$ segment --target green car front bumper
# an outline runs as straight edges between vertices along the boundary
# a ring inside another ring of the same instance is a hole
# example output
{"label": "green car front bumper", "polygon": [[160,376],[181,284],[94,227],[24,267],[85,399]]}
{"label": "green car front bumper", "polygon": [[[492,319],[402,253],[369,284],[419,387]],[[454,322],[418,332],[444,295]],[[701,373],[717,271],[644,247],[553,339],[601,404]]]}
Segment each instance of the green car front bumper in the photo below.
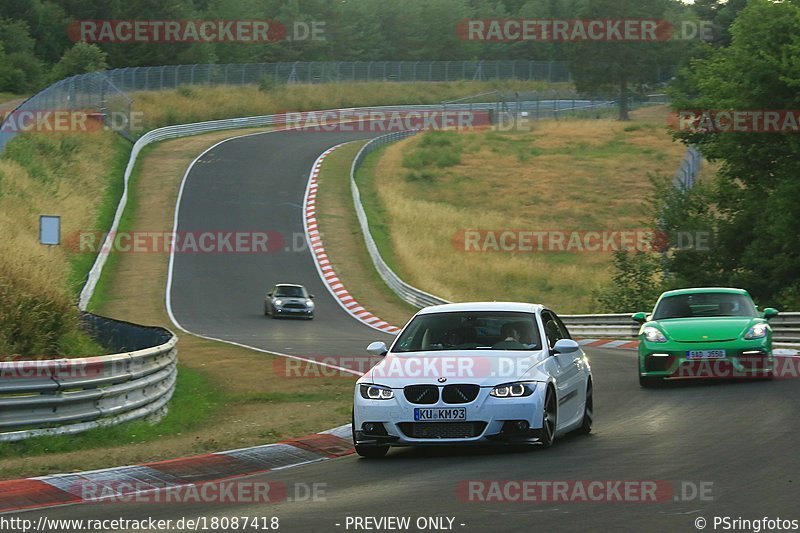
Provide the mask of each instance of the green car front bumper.
{"label": "green car front bumper", "polygon": [[648,341],[640,335],[639,344],[639,374],[641,378],[662,379],[705,379],[714,378],[723,379],[772,377],[775,363],[772,351],[771,340],[766,338],[751,340],[719,341],[713,342],[686,342],[670,341],[662,343]]}

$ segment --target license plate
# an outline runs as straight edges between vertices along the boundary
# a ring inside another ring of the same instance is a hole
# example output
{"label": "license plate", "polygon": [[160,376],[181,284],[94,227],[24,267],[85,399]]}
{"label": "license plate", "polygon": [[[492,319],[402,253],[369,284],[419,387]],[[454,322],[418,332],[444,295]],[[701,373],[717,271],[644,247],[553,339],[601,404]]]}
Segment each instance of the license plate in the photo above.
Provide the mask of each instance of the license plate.
{"label": "license plate", "polygon": [[466,408],[414,408],[414,421],[462,421],[466,420]]}
{"label": "license plate", "polygon": [[694,350],[690,351],[687,351],[687,359],[721,359],[726,357],[726,353],[725,350]]}

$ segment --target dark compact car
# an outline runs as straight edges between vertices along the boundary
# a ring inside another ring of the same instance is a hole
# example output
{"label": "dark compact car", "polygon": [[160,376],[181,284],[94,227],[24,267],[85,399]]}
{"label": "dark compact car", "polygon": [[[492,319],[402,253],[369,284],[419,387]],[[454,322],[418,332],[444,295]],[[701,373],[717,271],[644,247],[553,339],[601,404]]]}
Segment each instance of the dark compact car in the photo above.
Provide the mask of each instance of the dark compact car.
{"label": "dark compact car", "polygon": [[314,295],[308,293],[305,287],[301,285],[289,284],[277,284],[266,296],[264,302],[264,314],[273,318],[281,316],[291,316],[302,317],[308,319],[313,319],[315,306],[313,301]]}

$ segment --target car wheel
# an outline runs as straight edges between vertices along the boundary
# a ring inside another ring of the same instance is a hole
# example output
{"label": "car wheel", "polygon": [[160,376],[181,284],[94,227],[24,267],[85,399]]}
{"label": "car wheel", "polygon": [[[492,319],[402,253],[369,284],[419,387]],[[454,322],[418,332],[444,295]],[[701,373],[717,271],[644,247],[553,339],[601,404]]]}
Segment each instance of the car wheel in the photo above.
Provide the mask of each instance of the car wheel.
{"label": "car wheel", "polygon": [[355,432],[354,411],[351,420],[351,432],[355,450],[360,457],[371,459],[378,459],[383,457],[389,452],[389,446],[359,446],[356,442]]}
{"label": "car wheel", "polygon": [[639,375],[639,383],[641,387],[646,388],[652,388],[657,387],[663,385],[664,381],[662,377],[647,376],[643,376]]}
{"label": "car wheel", "polygon": [[548,386],[545,397],[543,412],[542,436],[540,442],[544,448],[549,448],[553,444],[555,437],[555,433],[557,425],[557,403],[555,393],[552,387]]}
{"label": "car wheel", "polygon": [[579,428],[577,432],[581,434],[588,434],[592,431],[593,417],[593,389],[591,380],[588,381],[587,388],[585,406],[582,424]]}
{"label": "car wheel", "polygon": [[265,302],[264,307],[264,316],[269,316],[269,309],[267,304]]}

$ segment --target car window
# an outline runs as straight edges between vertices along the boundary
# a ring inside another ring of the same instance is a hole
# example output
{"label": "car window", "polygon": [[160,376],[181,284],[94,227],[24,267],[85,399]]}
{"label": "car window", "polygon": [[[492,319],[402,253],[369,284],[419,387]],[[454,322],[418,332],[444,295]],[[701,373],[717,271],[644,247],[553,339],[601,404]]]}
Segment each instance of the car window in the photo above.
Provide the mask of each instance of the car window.
{"label": "car window", "polygon": [[738,316],[749,317],[757,317],[757,310],[749,297],[743,294],[712,292],[708,293],[696,293],[671,296],[663,298],[658,304],[653,315],[653,320],[659,320],[677,318],[710,317]]}
{"label": "car window", "polygon": [[542,320],[544,324],[544,328],[547,338],[549,347],[552,349],[557,341],[563,338],[569,338],[565,328],[562,329],[562,326],[558,323],[560,322],[553,314],[548,311],[542,311]]}
{"label": "car window", "polygon": [[303,287],[279,286],[273,291],[273,295],[277,297],[306,297],[306,292]]}
{"label": "car window", "polygon": [[541,350],[541,341],[535,313],[495,311],[469,312],[454,312],[417,315],[398,337],[392,348],[392,352],[405,352],[451,350]]}
{"label": "car window", "polygon": [[560,338],[565,339],[572,339],[571,335],[568,330],[566,326],[563,322],[559,316],[554,313],[552,314],[559,329]]}

